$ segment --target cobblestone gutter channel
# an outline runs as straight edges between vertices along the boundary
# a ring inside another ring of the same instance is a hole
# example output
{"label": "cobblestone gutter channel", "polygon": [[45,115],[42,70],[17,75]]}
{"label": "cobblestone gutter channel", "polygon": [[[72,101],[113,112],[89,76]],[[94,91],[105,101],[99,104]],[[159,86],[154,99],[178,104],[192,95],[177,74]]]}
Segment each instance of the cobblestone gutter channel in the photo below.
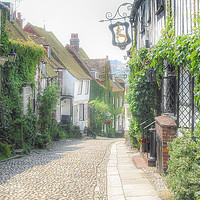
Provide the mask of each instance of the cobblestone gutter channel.
{"label": "cobblestone gutter channel", "polygon": [[65,140],[52,143],[49,150],[39,150],[33,151],[30,155],[17,159],[9,160],[0,164],[0,199],[11,199],[15,200],[22,199],[68,199],[72,200],[83,199],[107,199],[107,182],[106,184],[107,176],[107,165],[109,158],[111,144],[119,140],[115,139],[100,138],[102,139],[90,140]]}

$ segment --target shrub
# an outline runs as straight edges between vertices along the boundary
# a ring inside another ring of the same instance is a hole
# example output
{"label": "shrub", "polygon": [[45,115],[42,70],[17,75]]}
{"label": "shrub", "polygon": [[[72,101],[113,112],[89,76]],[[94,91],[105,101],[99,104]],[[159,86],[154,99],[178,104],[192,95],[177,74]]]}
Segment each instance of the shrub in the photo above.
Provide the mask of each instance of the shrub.
{"label": "shrub", "polygon": [[11,145],[5,144],[0,142],[0,151],[2,154],[4,156],[8,158],[11,157],[12,153],[11,152]]}
{"label": "shrub", "polygon": [[38,133],[35,140],[35,146],[39,148],[46,148],[47,144],[51,141],[50,134],[49,132],[48,134],[48,130],[47,132],[42,134]]}
{"label": "shrub", "polygon": [[85,130],[87,134],[87,136],[94,137],[92,138],[96,139],[96,133],[93,131],[92,130],[90,127],[86,128]]}
{"label": "shrub", "polygon": [[97,99],[90,102],[91,114],[90,112],[91,118],[90,117],[91,121],[91,125],[90,123],[92,131],[96,133],[97,135],[100,134],[101,134],[102,127],[105,123],[105,121],[108,111],[109,113],[109,108],[107,104],[106,104],[102,101],[100,101],[97,97]]}
{"label": "shrub", "polygon": [[139,148],[139,144],[140,145],[138,141],[140,140],[138,139],[142,136],[142,132],[141,129],[138,124],[136,120],[131,120],[130,122],[129,133],[128,133],[130,137],[129,136],[131,144],[134,148],[135,147]]}
{"label": "shrub", "polygon": [[168,184],[174,192],[176,200],[177,199],[186,200],[190,200],[195,199],[194,194],[199,190],[200,186],[200,159],[198,159],[198,155],[200,151],[200,144],[193,140],[190,131],[186,132],[182,131],[183,136],[178,138],[174,139],[174,141],[169,143],[169,149],[170,159],[168,162],[168,168],[167,173],[168,171],[167,180]]}
{"label": "shrub", "polygon": [[82,136],[81,132],[80,131],[80,127],[75,125],[72,125],[70,129],[70,137],[73,138],[81,138]]}

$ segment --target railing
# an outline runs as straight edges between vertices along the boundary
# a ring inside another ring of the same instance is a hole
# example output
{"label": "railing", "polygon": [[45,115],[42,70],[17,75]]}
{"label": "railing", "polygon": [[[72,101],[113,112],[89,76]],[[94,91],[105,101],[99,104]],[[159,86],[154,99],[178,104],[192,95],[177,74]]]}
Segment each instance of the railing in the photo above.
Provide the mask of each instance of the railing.
{"label": "railing", "polygon": [[149,156],[152,157],[156,158],[156,138],[155,125],[155,121],[152,120],[155,120],[151,118],[147,120],[140,124],[142,126],[143,132],[143,142],[142,146],[144,154],[145,153],[147,153],[147,159]]}

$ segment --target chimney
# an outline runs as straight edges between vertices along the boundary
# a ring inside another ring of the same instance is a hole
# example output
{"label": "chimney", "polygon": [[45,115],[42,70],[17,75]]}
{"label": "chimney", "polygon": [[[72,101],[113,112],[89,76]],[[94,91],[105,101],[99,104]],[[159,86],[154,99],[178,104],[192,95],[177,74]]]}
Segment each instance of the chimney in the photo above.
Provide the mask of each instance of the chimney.
{"label": "chimney", "polygon": [[78,53],[79,49],[79,44],[80,40],[79,40],[77,32],[76,34],[74,33],[71,34],[70,45],[73,46],[76,50]]}
{"label": "chimney", "polygon": [[23,28],[23,20],[21,16],[21,13],[19,12],[18,11],[16,21],[21,28]]}

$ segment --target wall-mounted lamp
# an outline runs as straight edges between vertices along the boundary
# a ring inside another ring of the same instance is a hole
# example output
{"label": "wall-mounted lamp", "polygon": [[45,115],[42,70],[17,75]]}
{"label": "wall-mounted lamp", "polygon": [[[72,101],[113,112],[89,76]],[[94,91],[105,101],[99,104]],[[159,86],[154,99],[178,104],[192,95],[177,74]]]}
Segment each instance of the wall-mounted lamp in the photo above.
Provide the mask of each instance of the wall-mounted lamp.
{"label": "wall-mounted lamp", "polygon": [[8,59],[9,63],[14,64],[16,58],[16,54],[13,49],[13,47],[8,55]]}

